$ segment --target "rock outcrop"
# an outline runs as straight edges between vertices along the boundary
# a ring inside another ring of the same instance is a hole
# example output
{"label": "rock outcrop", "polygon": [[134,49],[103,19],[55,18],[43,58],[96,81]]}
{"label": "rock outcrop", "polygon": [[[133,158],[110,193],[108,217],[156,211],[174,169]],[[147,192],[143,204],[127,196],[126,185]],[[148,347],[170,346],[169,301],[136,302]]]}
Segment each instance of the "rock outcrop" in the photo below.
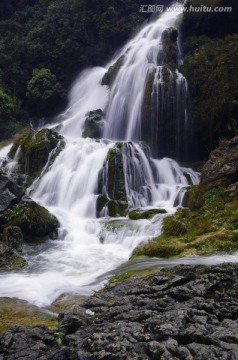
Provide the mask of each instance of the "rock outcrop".
{"label": "rock outcrop", "polygon": [[221,142],[219,147],[212,151],[209,157],[209,159],[204,166],[202,170],[202,174],[201,178],[200,187],[205,191],[214,187],[221,186],[227,187],[238,182],[238,135],[230,140],[225,140]]}
{"label": "rock outcrop", "polygon": [[63,148],[65,144],[62,136],[55,132],[49,129],[43,129],[37,132],[30,128],[25,128],[19,133],[15,136],[14,142],[9,154],[9,158],[14,158],[18,149],[20,148],[20,151],[18,155],[19,173],[21,175],[26,175],[25,185],[28,186],[40,175],[45,166],[50,166],[56,157],[60,152]]}
{"label": "rock outcrop", "polygon": [[121,360],[136,359],[141,360],[156,359],[167,360],[184,359],[191,360],[217,359],[238,360],[238,341],[237,336],[238,330],[237,313],[238,267],[234,264],[225,264],[208,267],[204,266],[179,266],[175,268],[159,270],[152,275],[141,278],[135,276],[125,281],[109,285],[103,290],[87,300],[83,306],[77,306],[59,315],[59,328],[55,333],[43,326],[29,327],[15,326],[0,337],[0,358],[4,360],[31,359],[35,358],[57,360],[73,359],[78,360]]}
{"label": "rock outcrop", "polygon": [[84,129],[82,135],[82,137],[87,138],[92,138],[97,139],[101,138],[103,130],[103,125],[104,127],[103,120],[103,113],[101,109],[96,109],[98,110],[90,111],[86,114],[86,119],[84,125]]}

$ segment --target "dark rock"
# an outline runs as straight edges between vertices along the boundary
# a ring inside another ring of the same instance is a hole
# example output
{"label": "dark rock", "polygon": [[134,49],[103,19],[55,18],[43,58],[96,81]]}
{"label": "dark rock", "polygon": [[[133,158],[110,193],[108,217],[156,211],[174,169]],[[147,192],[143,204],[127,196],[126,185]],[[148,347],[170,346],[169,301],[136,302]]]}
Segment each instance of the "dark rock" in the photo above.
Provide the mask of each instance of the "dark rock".
{"label": "dark rock", "polygon": [[22,268],[26,266],[27,264],[26,260],[16,253],[16,252],[6,245],[4,243],[0,242],[0,269],[3,270],[17,270]]}
{"label": "dark rock", "polygon": [[24,190],[19,186],[9,179],[7,176],[0,174],[0,195],[1,193],[0,200],[0,214],[7,210],[11,205],[16,203],[20,200],[24,193]]}
{"label": "dark rock", "polygon": [[2,242],[13,250],[17,251],[18,252],[22,252],[23,240],[23,236],[22,232],[20,228],[16,226],[11,226],[3,229],[3,231]]}
{"label": "dark rock", "polygon": [[228,141],[222,141],[219,147],[213,151],[211,153],[207,162],[204,166],[202,170],[201,182],[201,186],[205,187],[206,189],[210,189],[217,186],[227,186],[236,183],[238,180],[238,136]]}
{"label": "dark rock", "polygon": [[171,70],[175,71],[178,65],[178,47],[177,43],[178,33],[177,29],[176,29],[172,27],[170,28],[165,30],[162,34],[162,41],[164,52],[164,65],[167,65]]}
{"label": "dark rock", "polygon": [[62,344],[56,348],[52,332],[45,328],[33,328],[15,327],[0,337],[0,355],[4,356],[4,360],[19,359],[24,356],[46,359],[63,360],[68,358],[93,360],[100,359],[106,360],[117,359],[123,360],[174,359],[198,360],[207,359],[238,359],[238,330],[237,315],[238,299],[237,295],[238,287],[238,268],[236,264],[224,264],[213,266],[189,266],[181,265],[174,268],[161,269],[152,275],[141,277],[130,278],[124,281],[109,285],[86,301],[83,306],[75,307],[59,315],[60,329],[63,333]]}
{"label": "dark rock", "polygon": [[102,81],[102,85],[106,85],[110,87],[111,87],[122,65],[124,60],[124,55],[123,55],[111,66],[110,66],[108,70],[103,77]]}
{"label": "dark rock", "polygon": [[103,119],[103,113],[101,109],[96,110],[92,111],[91,111],[86,114],[86,116],[87,116],[85,121],[84,128],[82,135],[82,137],[87,138],[87,137],[97,139],[101,138],[103,130],[103,126],[104,126],[102,119]]}
{"label": "dark rock", "polygon": [[124,169],[123,162],[123,152],[127,144],[118,142],[115,146],[108,151],[108,154],[102,170],[99,175],[98,184],[98,193],[100,194],[97,200],[97,217],[101,216],[101,212],[104,208],[106,214],[112,217],[122,216],[126,216],[128,209]]}
{"label": "dark rock", "polygon": [[[34,202],[29,196],[25,194],[24,190],[13,181],[0,173],[0,231],[5,228],[14,227],[19,227],[23,234],[24,240],[36,240],[43,237],[56,236],[58,227],[59,225],[58,220],[43,207]],[[21,238],[19,231],[14,235],[15,229],[4,230],[3,240],[8,246],[13,247],[13,236]],[[8,237],[12,237],[11,238],[8,243]],[[19,241],[19,249],[21,248]],[[11,233],[7,234],[8,230]]]}

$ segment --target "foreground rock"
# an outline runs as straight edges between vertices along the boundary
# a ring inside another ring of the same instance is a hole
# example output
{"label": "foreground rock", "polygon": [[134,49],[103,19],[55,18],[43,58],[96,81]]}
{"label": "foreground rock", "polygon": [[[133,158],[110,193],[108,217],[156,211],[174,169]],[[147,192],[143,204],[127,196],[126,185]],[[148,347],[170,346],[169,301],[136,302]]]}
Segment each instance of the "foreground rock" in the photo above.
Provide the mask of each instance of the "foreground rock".
{"label": "foreground rock", "polygon": [[30,327],[16,326],[4,334],[0,339],[0,358],[4,360],[19,359],[58,359],[96,360],[159,359],[163,360],[184,359],[202,360],[207,359],[226,359],[234,360],[238,359],[238,315],[237,311],[238,303],[238,267],[232,263],[209,267],[201,266],[181,266],[171,269],[164,269],[144,278],[134,277],[125,281],[107,286],[104,290],[90,298],[81,307],[77,306],[59,316],[60,326],[59,330],[55,333],[43,326]]}

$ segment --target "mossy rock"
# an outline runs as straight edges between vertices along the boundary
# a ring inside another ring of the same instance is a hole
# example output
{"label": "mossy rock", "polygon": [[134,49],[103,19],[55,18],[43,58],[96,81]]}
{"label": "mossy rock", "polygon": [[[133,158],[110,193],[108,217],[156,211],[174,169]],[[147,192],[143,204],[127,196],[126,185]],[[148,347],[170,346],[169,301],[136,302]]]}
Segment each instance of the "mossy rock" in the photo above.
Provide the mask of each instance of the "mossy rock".
{"label": "mossy rock", "polygon": [[25,259],[23,258],[12,249],[6,245],[4,243],[0,242],[0,270],[18,270],[27,266],[27,263]]}
{"label": "mossy rock", "polygon": [[18,162],[21,174],[27,174],[28,178],[26,186],[28,186],[32,183],[34,179],[38,177],[49,160],[49,155],[51,154],[49,165],[53,162],[55,158],[60,152],[64,148],[65,144],[62,136],[55,132],[49,129],[43,129],[37,132],[36,132],[31,128],[25,128],[19,133],[15,137],[13,145],[9,153],[9,157],[12,158],[15,156],[17,150],[20,145],[21,149]]}
{"label": "mossy rock", "polygon": [[128,211],[128,203],[125,201],[110,200],[108,203],[108,213],[110,217],[126,216]]}
{"label": "mossy rock", "polygon": [[97,216],[99,219],[100,215],[100,214],[104,207],[108,205],[109,200],[107,196],[103,194],[102,194],[98,196],[96,204],[96,210]]}
{"label": "mossy rock", "polygon": [[7,331],[12,327],[17,324],[27,326],[33,326],[43,324],[53,329],[58,324],[56,316],[52,312],[48,312],[35,306],[30,304],[26,301],[14,298],[0,297],[0,334]]}
{"label": "mossy rock", "polygon": [[133,210],[129,211],[128,215],[131,220],[147,219],[151,219],[153,217],[158,214],[165,214],[168,212],[164,209],[151,209],[147,210],[135,209],[137,210]]}
{"label": "mossy rock", "polygon": [[[104,164],[103,172],[101,174],[99,178],[99,183],[102,188],[102,178],[107,178],[107,191],[108,197],[112,200],[123,201],[127,201],[126,189],[125,184],[125,177],[123,163],[123,154],[122,154],[124,143],[117,142],[113,148],[109,149],[106,160]],[[99,192],[102,192],[102,189],[99,189]]]}
{"label": "mossy rock", "polygon": [[96,109],[98,110],[88,112],[86,115],[86,119],[84,125],[84,129],[82,135],[82,137],[87,138],[92,138],[97,139],[101,138],[103,131],[103,124],[102,120],[103,116],[103,113],[101,109]]}
{"label": "mossy rock", "polygon": [[220,253],[230,253],[238,250],[238,199],[225,198],[221,189],[217,188],[213,188],[204,194],[201,204],[198,208],[192,210],[186,209],[179,209],[173,216],[165,217],[161,235],[155,238],[146,244],[141,246],[133,251],[132,258],[140,256],[177,257],[208,255]]}
{"label": "mossy rock", "polygon": [[46,239],[50,237],[54,238],[57,234],[57,229],[59,226],[58,220],[56,219],[54,215],[50,214],[48,210],[43,207],[32,201],[29,200],[26,202],[23,201],[13,206],[7,210],[4,214],[4,227],[12,226],[16,226],[20,228],[23,234],[23,239],[26,241],[34,241]]}
{"label": "mossy rock", "polygon": [[168,66],[168,68],[174,71],[175,71],[178,65],[178,49],[177,42],[178,34],[178,30],[172,27],[170,28],[165,30],[162,34],[162,41],[164,56],[164,65]]}
{"label": "mossy rock", "polygon": [[124,55],[123,55],[111,66],[110,66],[108,70],[103,77],[101,85],[106,85],[110,87],[111,87],[122,65],[124,60]]}

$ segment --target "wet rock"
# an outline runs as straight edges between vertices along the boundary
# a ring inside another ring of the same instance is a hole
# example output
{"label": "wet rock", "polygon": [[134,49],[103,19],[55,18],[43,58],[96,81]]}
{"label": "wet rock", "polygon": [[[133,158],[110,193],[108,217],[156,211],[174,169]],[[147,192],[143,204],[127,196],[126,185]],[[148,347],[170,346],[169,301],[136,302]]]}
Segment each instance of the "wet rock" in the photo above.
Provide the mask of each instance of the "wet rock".
{"label": "wet rock", "polygon": [[110,66],[108,70],[103,77],[102,81],[102,85],[106,85],[110,87],[111,87],[122,65],[124,60],[124,55],[123,55],[111,66]]}
{"label": "wet rock", "polygon": [[99,175],[98,184],[98,190],[99,194],[97,201],[97,217],[108,215],[112,217],[126,216],[128,209],[124,169],[123,162],[123,155],[124,147],[126,147],[126,143],[122,143],[118,142],[115,146],[108,151],[108,154],[102,170]]}
{"label": "wet rock", "polygon": [[17,270],[22,268],[26,266],[27,264],[26,260],[16,253],[16,252],[6,245],[4,243],[0,242],[0,269],[3,270]]}
{"label": "wet rock", "polygon": [[40,175],[43,169],[46,165],[50,166],[50,165],[61,151],[64,148],[65,144],[62,136],[52,130],[48,129],[43,129],[39,131],[35,131],[31,128],[26,128],[16,135],[14,142],[9,154],[10,159],[14,157],[18,148],[20,147],[19,160],[18,158],[19,170],[19,179],[21,179],[23,174],[27,174],[27,179],[25,185],[28,186]]}
{"label": "wet rock", "polygon": [[6,210],[13,204],[19,201],[23,195],[24,194],[24,190],[19,186],[12,181],[6,176],[2,174],[0,174],[0,195],[1,193],[0,200],[0,214],[4,212]]}
{"label": "wet rock", "polygon": [[152,209],[146,210],[137,209],[130,211],[128,214],[129,218],[132,220],[146,219],[150,219],[154,216],[158,214],[165,214],[168,212],[164,209]]}
{"label": "wet rock", "polygon": [[87,138],[87,137],[97,139],[101,138],[103,131],[103,125],[104,127],[103,120],[103,113],[101,109],[96,110],[92,111],[91,111],[86,114],[86,119],[84,125],[84,129],[82,135],[82,137]]}
{"label": "wet rock", "polygon": [[13,250],[17,252],[22,252],[23,240],[23,236],[22,232],[20,228],[16,226],[11,226],[3,229],[2,242]]}

